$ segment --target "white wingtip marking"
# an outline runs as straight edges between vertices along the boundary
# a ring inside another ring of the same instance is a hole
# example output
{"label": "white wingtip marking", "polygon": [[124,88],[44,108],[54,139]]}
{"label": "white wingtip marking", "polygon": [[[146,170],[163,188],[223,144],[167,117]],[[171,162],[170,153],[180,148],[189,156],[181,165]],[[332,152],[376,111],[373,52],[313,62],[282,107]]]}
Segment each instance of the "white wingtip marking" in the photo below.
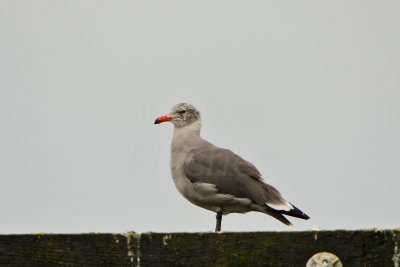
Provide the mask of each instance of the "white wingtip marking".
{"label": "white wingtip marking", "polygon": [[267,203],[265,204],[272,208],[276,210],[280,210],[289,211],[292,209],[294,209],[292,205],[288,202],[280,204],[275,204]]}

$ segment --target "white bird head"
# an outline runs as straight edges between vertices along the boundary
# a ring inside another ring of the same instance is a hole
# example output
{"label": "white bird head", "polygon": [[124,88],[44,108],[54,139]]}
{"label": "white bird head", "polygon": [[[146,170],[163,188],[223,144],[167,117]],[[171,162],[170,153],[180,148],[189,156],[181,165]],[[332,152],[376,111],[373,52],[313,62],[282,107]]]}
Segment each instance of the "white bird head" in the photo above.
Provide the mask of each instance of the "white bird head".
{"label": "white bird head", "polygon": [[200,113],[193,105],[185,103],[180,103],[173,106],[168,114],[159,117],[155,120],[154,124],[158,124],[169,121],[175,125],[175,127],[182,127],[191,124],[196,121],[200,120]]}

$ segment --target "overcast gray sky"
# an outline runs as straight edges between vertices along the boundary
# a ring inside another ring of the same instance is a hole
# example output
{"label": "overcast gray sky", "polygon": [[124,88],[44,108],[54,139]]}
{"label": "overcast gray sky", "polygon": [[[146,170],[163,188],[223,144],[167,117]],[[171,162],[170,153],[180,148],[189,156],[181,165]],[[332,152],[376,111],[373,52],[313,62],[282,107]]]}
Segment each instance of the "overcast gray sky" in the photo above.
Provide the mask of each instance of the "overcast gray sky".
{"label": "overcast gray sky", "polygon": [[[168,112],[171,106],[180,102],[192,103],[201,111],[203,123],[202,136],[216,145],[230,149],[256,165],[268,182],[278,188],[286,198],[312,217],[309,221],[291,220],[299,231],[317,227],[324,229],[390,228],[399,227],[400,149],[400,30],[399,1],[53,1],[3,1],[0,7],[0,233],[61,232],[182,231],[213,231],[215,224],[215,214],[188,203],[175,189],[169,170],[170,143],[173,129],[171,124],[153,125],[155,118]],[[224,231],[248,231],[289,230],[286,226],[265,214],[249,213],[244,215],[234,214],[223,217]]]}

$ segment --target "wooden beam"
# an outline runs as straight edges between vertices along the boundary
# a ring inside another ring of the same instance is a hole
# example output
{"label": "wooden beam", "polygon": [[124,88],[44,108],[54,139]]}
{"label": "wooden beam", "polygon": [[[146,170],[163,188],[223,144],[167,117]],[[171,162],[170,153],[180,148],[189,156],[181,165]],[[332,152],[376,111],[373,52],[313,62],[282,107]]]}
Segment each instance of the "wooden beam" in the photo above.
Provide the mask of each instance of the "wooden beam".
{"label": "wooden beam", "polygon": [[287,232],[264,232],[182,233],[139,233],[95,234],[37,234],[15,235],[0,235],[0,266],[271,266],[275,267],[306,266],[307,261],[316,253],[324,251],[333,253],[339,257],[344,266],[400,266],[400,229],[392,230],[325,231]]}

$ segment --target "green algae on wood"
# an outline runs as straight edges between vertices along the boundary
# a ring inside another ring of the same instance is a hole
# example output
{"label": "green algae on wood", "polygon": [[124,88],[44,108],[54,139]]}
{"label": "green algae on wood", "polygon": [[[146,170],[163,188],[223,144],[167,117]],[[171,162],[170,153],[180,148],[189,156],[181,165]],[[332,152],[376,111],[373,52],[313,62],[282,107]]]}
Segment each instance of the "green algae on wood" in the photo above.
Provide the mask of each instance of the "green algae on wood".
{"label": "green algae on wood", "polygon": [[211,232],[203,233],[148,233],[94,234],[56,234],[0,235],[0,266],[153,266],[290,266],[305,266],[307,262],[314,254],[324,251],[332,253],[339,257],[344,266],[391,266],[400,267],[400,228],[391,230],[326,231],[286,232],[251,232],[241,233],[237,232],[215,233]]}

